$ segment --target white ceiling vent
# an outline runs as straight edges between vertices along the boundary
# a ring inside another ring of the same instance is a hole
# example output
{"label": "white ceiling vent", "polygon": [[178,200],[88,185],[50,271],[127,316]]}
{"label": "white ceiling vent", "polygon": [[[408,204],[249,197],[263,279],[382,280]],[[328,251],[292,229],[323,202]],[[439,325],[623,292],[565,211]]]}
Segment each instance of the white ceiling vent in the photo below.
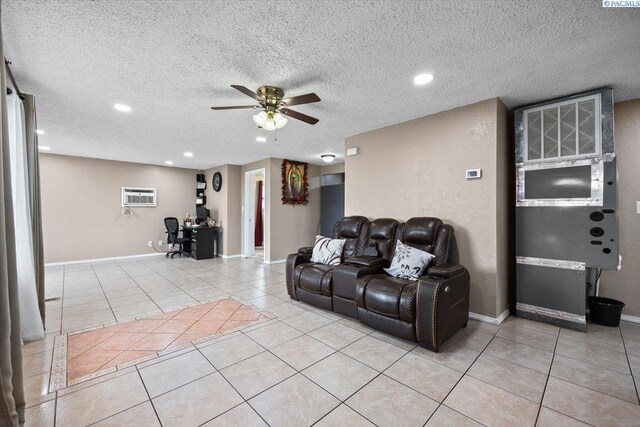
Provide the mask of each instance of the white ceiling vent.
{"label": "white ceiling vent", "polygon": [[122,207],[156,207],[156,188],[144,188],[126,187],[122,187]]}

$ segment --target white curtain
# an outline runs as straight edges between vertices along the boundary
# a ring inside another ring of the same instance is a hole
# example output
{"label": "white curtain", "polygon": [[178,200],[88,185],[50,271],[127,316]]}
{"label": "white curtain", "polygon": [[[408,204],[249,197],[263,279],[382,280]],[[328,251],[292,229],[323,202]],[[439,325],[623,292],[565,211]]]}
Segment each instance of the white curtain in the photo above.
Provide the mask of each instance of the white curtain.
{"label": "white curtain", "polygon": [[26,148],[25,114],[22,102],[15,93],[7,96],[8,125],[11,173],[12,195],[14,210],[14,219],[19,303],[21,330],[23,342],[41,339],[44,337],[44,330],[38,304],[33,243],[33,234],[31,212],[29,201],[29,192],[28,163]]}

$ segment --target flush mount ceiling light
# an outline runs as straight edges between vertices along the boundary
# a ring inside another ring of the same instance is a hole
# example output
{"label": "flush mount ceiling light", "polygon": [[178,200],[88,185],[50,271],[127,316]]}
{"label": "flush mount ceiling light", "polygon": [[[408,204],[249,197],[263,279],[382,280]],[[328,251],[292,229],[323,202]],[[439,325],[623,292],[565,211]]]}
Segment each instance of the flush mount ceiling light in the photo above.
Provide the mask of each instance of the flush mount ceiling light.
{"label": "flush mount ceiling light", "polygon": [[168,160],[164,162],[166,165],[172,165],[175,163],[172,161]]}
{"label": "flush mount ceiling light", "polygon": [[427,73],[423,74],[421,74],[417,75],[414,79],[414,84],[421,86],[430,83],[434,78],[433,74]]}
{"label": "flush mount ceiling light", "polygon": [[38,150],[49,151],[52,149],[48,146],[39,146],[38,148],[40,149]]}
{"label": "flush mount ceiling light", "polygon": [[314,93],[307,94],[289,98],[284,98],[284,90],[278,87],[272,86],[262,86],[255,92],[243,86],[236,85],[232,85],[233,88],[258,101],[259,105],[232,106],[224,107],[210,107],[214,110],[249,109],[259,109],[260,111],[253,116],[253,120],[256,125],[266,130],[271,131],[284,127],[288,121],[287,116],[307,123],[313,125],[317,123],[318,119],[311,117],[288,108],[289,106],[319,102],[320,98]]}
{"label": "flush mount ceiling light", "polygon": [[185,152],[182,154],[186,157],[192,157],[195,155],[191,152]]}
{"label": "flush mount ceiling light", "polygon": [[35,133],[39,135],[43,135],[46,133],[42,130],[38,129],[34,132],[37,132]]}
{"label": "flush mount ceiling light", "polygon": [[256,141],[259,142],[266,142],[266,138],[264,137],[256,137]]}
{"label": "flush mount ceiling light", "polygon": [[114,103],[114,108],[119,111],[124,112],[131,112],[132,110],[133,109],[129,106],[124,104],[116,103],[115,105]]}
{"label": "flush mount ceiling light", "polygon": [[324,162],[329,163],[333,162],[336,156],[332,154],[325,154],[321,155],[321,157]]}

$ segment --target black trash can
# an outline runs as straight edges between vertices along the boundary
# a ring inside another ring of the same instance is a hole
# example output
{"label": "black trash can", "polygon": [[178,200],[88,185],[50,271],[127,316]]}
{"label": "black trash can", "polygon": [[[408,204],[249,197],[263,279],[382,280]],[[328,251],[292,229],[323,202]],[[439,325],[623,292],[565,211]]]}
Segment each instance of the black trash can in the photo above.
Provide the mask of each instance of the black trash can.
{"label": "black trash can", "polygon": [[609,298],[590,296],[588,300],[590,312],[590,317],[593,322],[604,326],[617,327],[619,326],[622,310],[625,305],[623,302]]}

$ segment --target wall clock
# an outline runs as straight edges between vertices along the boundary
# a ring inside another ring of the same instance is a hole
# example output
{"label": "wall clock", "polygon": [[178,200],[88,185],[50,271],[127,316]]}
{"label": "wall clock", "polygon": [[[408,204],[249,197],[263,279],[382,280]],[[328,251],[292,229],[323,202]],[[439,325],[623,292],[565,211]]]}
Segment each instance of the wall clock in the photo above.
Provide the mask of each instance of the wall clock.
{"label": "wall clock", "polygon": [[222,176],[220,172],[216,172],[213,176],[212,180],[212,184],[214,191],[218,192],[221,190],[222,184]]}

